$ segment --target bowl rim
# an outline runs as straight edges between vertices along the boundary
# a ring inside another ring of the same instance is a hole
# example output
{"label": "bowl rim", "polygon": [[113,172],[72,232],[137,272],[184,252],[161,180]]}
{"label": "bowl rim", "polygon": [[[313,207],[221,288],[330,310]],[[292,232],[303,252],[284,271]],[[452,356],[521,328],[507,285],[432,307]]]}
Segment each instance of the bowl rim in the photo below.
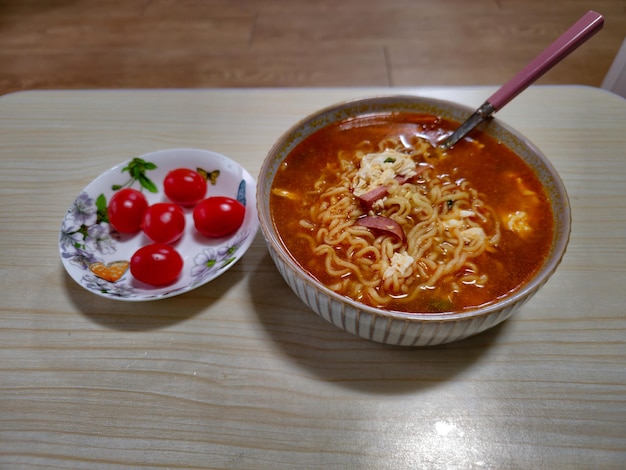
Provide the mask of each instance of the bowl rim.
{"label": "bowl rim", "polygon": [[[374,104],[386,101],[400,101],[405,100],[416,104],[423,103],[457,110],[469,117],[475,110],[466,105],[447,100],[419,95],[395,94],[381,94],[372,96],[345,100],[324,107],[305,116],[292,125],[277,139],[268,152],[261,166],[257,180],[257,205],[261,231],[267,241],[273,248],[276,255],[302,280],[336,301],[347,304],[358,311],[366,312],[376,316],[405,321],[434,321],[445,322],[484,317],[529,299],[554,273],[564,257],[569,241],[571,230],[571,208],[568,194],[559,173],[544,153],[524,135],[496,117],[492,117],[478,128],[495,138],[489,131],[490,126],[500,127],[504,133],[513,136],[537,156],[553,180],[556,192],[562,200],[561,231],[553,236],[555,242],[545,262],[531,279],[511,293],[500,299],[469,310],[446,312],[409,312],[373,307],[333,291],[309,274],[293,257],[281,240],[269,215],[269,202],[265,202],[263,191],[266,179],[272,163],[272,155],[276,154],[297,131],[311,122],[328,114],[363,104]],[[554,221],[556,225],[557,214],[552,205]],[[267,215],[264,209],[263,205],[267,205]],[[306,136],[317,131],[318,127]],[[285,152],[284,159],[290,152]],[[372,113],[381,111],[371,110]]]}

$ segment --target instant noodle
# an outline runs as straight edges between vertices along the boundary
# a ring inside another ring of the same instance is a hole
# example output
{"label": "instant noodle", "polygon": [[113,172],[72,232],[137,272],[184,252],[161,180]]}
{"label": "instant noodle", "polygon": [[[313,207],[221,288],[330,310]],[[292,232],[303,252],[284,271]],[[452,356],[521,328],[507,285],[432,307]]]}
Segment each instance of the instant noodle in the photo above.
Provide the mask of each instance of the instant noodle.
{"label": "instant noodle", "polygon": [[270,197],[270,210],[275,228],[290,254],[305,271],[335,292],[374,307],[407,312],[443,312],[462,311],[493,303],[515,291],[537,272],[550,252],[554,227],[550,202],[533,170],[507,146],[478,131],[445,152],[433,144],[439,137],[450,133],[459,124],[433,115],[421,113],[385,112],[341,120],[318,130],[292,149],[276,171]]}

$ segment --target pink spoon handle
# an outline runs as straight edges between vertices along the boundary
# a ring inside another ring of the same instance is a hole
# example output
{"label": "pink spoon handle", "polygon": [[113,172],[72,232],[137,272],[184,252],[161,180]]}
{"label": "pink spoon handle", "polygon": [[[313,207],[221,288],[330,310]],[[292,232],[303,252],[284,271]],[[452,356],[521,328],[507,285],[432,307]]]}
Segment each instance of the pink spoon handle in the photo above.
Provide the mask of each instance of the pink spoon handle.
{"label": "pink spoon handle", "polygon": [[590,10],[555,41],[536,57],[522,70],[487,99],[495,111],[499,110],[536,80],[602,28],[604,21],[603,15]]}

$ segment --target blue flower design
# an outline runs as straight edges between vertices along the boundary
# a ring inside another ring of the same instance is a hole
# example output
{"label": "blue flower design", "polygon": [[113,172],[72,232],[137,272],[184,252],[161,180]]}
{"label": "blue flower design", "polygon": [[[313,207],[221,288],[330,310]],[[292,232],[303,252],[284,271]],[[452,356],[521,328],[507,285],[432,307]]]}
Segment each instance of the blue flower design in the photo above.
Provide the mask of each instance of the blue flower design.
{"label": "blue flower design", "polygon": [[90,264],[97,262],[102,262],[103,260],[95,256],[93,252],[85,250],[82,248],[77,248],[73,251],[66,251],[62,252],[62,257],[68,259],[69,259],[70,263],[79,267],[82,269],[87,270]]}
{"label": "blue flower design", "polygon": [[194,265],[191,270],[191,275],[196,278],[203,279],[209,276],[214,272],[219,269],[219,260],[216,251],[212,248],[206,248],[194,257]]}
{"label": "blue flower design", "polygon": [[135,294],[135,289],[129,285],[109,282],[94,275],[90,274],[85,274],[81,281],[86,288],[116,297],[126,298],[131,297]]}
{"label": "blue flower design", "polygon": [[61,248],[64,250],[71,250],[77,247],[82,246],[83,238],[83,234],[79,232],[80,226],[73,225],[71,220],[66,219],[63,223],[61,230],[60,241]]}
{"label": "blue flower design", "polygon": [[76,198],[69,211],[72,217],[73,221],[79,225],[87,225],[95,221],[97,210],[94,199],[89,196],[86,192],[83,192]]}
{"label": "blue flower design", "polygon": [[226,244],[216,249],[211,247],[204,249],[194,257],[194,265],[191,270],[191,275],[196,278],[198,283],[233,262],[237,259],[236,253],[248,236],[249,231],[242,231],[237,234]]}
{"label": "blue flower design", "polygon": [[87,236],[85,239],[86,243],[95,250],[103,254],[113,254],[116,250],[115,242],[111,236],[109,228],[104,224],[91,225],[87,230]]}
{"label": "blue flower design", "polygon": [[[117,252],[116,243],[112,235],[109,224],[98,219],[98,207],[95,199],[89,196],[86,192],[82,192],[74,201],[67,213],[62,225],[60,235],[61,258],[69,260],[69,263],[83,270],[88,271],[91,264],[105,261],[98,255],[109,255]],[[119,297],[128,297],[136,291],[132,287],[107,281],[89,273],[84,275],[82,279],[83,285],[89,289]]]}

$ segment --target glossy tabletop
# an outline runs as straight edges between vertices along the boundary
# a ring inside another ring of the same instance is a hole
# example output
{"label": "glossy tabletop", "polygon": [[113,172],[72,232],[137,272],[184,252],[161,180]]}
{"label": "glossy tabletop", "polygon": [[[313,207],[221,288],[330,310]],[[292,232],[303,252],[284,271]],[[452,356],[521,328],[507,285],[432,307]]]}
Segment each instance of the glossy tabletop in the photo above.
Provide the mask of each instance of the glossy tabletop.
{"label": "glossy tabletop", "polygon": [[422,94],[478,107],[495,88],[409,88],[68,91],[22,92],[0,98],[0,468],[302,468],[440,469],[567,468],[624,468],[626,454],[626,100],[599,89],[571,86],[531,87],[496,115],[534,141],[560,172],[571,199],[573,223],[569,248],[557,273],[514,317],[492,330],[460,342],[429,348],[389,347],[354,337],[313,314],[290,290],[274,266],[259,233],[246,255],[221,277],[187,294],[159,301],[132,303],[105,299],[85,291],[66,274],[60,260],[58,241],[61,222],[72,201],[93,178],[120,162],[158,149],[188,147],[217,151],[241,163],[255,178],[270,146],[292,124],[321,107],[352,98],[384,94]]}

